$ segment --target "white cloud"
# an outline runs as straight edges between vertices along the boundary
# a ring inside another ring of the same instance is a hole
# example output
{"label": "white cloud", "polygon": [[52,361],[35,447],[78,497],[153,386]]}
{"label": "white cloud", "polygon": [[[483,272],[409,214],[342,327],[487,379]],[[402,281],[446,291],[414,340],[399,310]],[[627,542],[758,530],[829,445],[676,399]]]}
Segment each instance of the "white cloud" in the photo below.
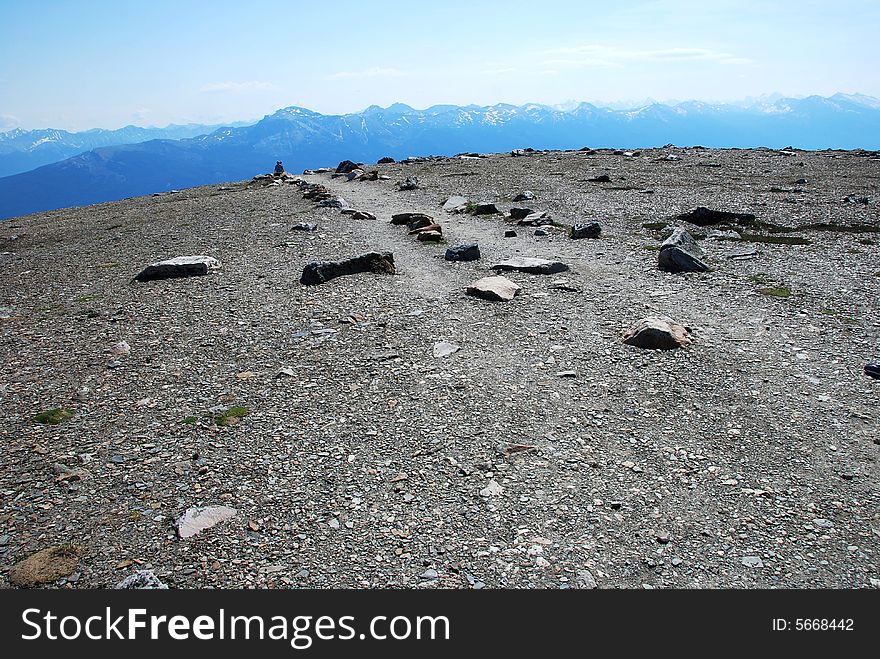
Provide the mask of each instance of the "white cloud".
{"label": "white cloud", "polygon": [[374,67],[359,71],[346,71],[334,73],[326,77],[329,79],[366,78],[381,77],[396,77],[402,75],[402,72],[393,68],[388,68]]}
{"label": "white cloud", "polygon": [[18,117],[10,114],[0,114],[0,132],[11,130],[19,126],[21,122]]}
{"label": "white cloud", "polygon": [[238,82],[227,81],[223,82],[205,84],[198,90],[203,93],[234,93],[239,94],[272,91],[280,91],[280,87],[272,83],[261,81],[252,81]]}
{"label": "white cloud", "polygon": [[634,50],[599,44],[589,44],[578,46],[546,50],[542,54],[550,59],[545,60],[545,64],[562,64],[577,67],[601,67],[620,66],[629,62],[677,62],[710,61],[731,64],[741,64],[752,63],[752,60],[724,52],[703,48],[676,47],[672,48],[644,50]]}

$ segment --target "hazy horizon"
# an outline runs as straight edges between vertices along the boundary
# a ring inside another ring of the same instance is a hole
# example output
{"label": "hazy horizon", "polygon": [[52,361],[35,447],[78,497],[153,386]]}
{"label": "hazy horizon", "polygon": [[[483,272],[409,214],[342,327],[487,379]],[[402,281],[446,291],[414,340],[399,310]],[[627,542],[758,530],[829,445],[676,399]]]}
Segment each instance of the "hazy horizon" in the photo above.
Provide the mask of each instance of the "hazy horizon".
{"label": "hazy horizon", "polygon": [[581,101],[614,106],[649,98],[666,103],[687,99],[721,104],[772,94],[793,97],[858,93],[880,98],[880,81],[874,69],[880,50],[875,34],[880,21],[880,4],[866,0],[843,0],[832,5],[812,0],[775,2],[719,0],[710,6],[690,0],[639,0],[610,7],[603,3],[552,0],[536,10],[532,3],[451,1],[435,7],[394,1],[380,6],[341,1],[332,7],[296,1],[270,13],[227,0],[204,4],[190,0],[119,3],[97,0],[87,4],[48,0],[40,5],[14,0],[0,4],[0,24],[6,28],[0,47],[0,128],[81,130],[176,124],[220,124],[254,121],[283,107],[300,106],[325,114],[350,114],[372,105],[388,106],[398,101],[419,109],[439,104],[481,105],[538,103],[551,106]]}

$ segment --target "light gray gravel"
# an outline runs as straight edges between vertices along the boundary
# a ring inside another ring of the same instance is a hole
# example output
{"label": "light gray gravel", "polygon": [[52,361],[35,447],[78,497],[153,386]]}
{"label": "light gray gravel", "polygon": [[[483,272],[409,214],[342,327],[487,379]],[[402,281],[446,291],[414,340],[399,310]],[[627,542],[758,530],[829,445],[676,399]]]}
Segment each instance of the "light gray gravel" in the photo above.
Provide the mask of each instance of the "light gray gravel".
{"label": "light gray gravel", "polygon": [[[791,234],[811,241],[803,245],[699,241],[713,272],[670,274],[656,268],[663,228],[643,228],[700,206],[754,214],[761,220],[791,227],[816,222],[880,225],[877,204],[846,203],[846,195],[878,197],[879,160],[869,153],[644,149],[638,157],[560,152],[379,166],[387,181],[305,176],[377,218],[360,220],[302,198],[298,186],[241,182],[0,222],[0,584],[15,561],[45,547],[70,543],[85,549],[76,572],[55,587],[109,587],[144,569],[172,588],[225,587],[603,588],[870,587],[879,583],[878,386],[861,368],[880,354],[880,234],[809,230]],[[523,189],[535,192],[528,205],[564,224],[600,222],[601,239],[571,241],[561,227],[537,238],[527,226],[508,239],[502,215],[449,214],[440,207],[452,194],[509,209]],[[538,257],[570,265],[563,275],[504,274],[523,289],[514,300],[494,303],[465,295],[466,286],[509,257]],[[306,262],[355,256],[370,251],[392,251],[397,275],[359,273],[307,288],[298,282]],[[689,328],[695,343],[680,350],[648,351],[621,344],[621,333],[642,317],[665,314]],[[143,283],[130,282],[149,263],[184,255],[215,256],[223,267],[204,276]],[[184,541],[174,524],[190,507],[229,506],[238,514]],[[400,212],[426,212],[442,225],[445,244],[423,244],[389,221]],[[481,260],[445,262],[446,246],[479,243]],[[74,414],[57,425],[36,423],[33,416],[59,407]],[[398,191],[407,177],[417,177],[419,189]],[[439,342],[461,348],[437,359]],[[315,232],[294,230],[302,222],[319,225]],[[605,173],[612,183],[585,182]]]}

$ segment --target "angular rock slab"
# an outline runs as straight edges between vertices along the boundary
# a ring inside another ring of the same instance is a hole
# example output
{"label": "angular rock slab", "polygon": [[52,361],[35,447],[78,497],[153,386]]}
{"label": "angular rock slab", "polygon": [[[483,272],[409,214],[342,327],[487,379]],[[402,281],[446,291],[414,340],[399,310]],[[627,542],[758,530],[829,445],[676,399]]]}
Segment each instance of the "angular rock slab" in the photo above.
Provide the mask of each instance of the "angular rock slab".
{"label": "angular rock slab", "polygon": [[569,270],[568,266],[562,262],[530,257],[513,257],[500,262],[491,266],[491,270],[504,271],[519,271],[532,274],[553,274]]}
{"label": "angular rock slab", "polygon": [[168,589],[168,586],[161,581],[151,570],[142,570],[128,576],[116,585],[115,589]]}
{"label": "angular rock slab", "polygon": [[625,332],[622,338],[623,343],[645,349],[661,349],[665,350],[679,348],[691,344],[692,340],[687,329],[666,316],[650,316],[640,320]]}
{"label": "angular rock slab", "polygon": [[409,212],[405,213],[392,214],[391,225],[410,225],[419,222],[423,222],[427,221],[427,225],[435,223],[432,217],[423,213]]}
{"label": "angular rock slab", "polygon": [[178,519],[176,524],[179,537],[185,539],[192,537],[203,531],[231,518],[237,514],[237,509],[226,506],[210,506],[208,507],[194,507],[190,508]]}
{"label": "angular rock slab", "polygon": [[75,569],[80,561],[81,549],[73,546],[65,545],[47,548],[35,553],[12,566],[8,573],[9,583],[18,588],[28,588],[43,584],[52,583],[63,577],[70,575]]}
{"label": "angular rock slab", "polygon": [[396,272],[394,264],[393,254],[389,252],[370,252],[352,258],[339,261],[323,261],[313,262],[306,265],[301,276],[300,283],[306,285],[314,285],[321,284],[338,277],[364,272],[392,274]]}
{"label": "angular rock slab", "polygon": [[460,346],[444,341],[433,343],[432,353],[435,358],[440,358],[448,356],[460,350]]}
{"label": "angular rock slab", "polygon": [[449,212],[457,212],[464,209],[469,201],[465,197],[458,195],[453,196],[449,197],[442,207],[443,210]]}
{"label": "angular rock slab", "polygon": [[445,260],[450,261],[461,261],[466,262],[478,260],[482,257],[477,243],[472,244],[467,244],[459,245],[447,248],[445,255]]}
{"label": "angular rock slab", "polygon": [[138,282],[207,275],[210,271],[219,269],[221,265],[220,261],[213,257],[202,255],[183,256],[153,263],[149,265],[134,278]]}
{"label": "angular rock slab", "polygon": [[595,222],[573,225],[570,235],[570,239],[596,239],[600,237],[601,233],[601,226]]}
{"label": "angular rock slab", "polygon": [[676,227],[671,235],[661,244],[658,256],[658,267],[669,272],[704,272],[712,270],[704,261],[705,256],[691,235],[682,227]]}
{"label": "angular rock slab", "polygon": [[466,290],[467,294],[476,297],[492,301],[507,301],[511,300],[519,293],[520,289],[518,285],[506,278],[501,276],[490,276],[478,280],[471,283]]}

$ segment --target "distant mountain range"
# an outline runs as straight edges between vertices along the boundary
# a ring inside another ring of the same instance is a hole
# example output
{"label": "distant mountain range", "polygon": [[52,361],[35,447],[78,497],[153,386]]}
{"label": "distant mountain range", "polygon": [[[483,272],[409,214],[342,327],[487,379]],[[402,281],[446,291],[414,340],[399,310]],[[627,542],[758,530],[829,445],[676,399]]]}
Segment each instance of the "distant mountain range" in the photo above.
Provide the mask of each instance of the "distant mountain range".
{"label": "distant mountain range", "polygon": [[[222,126],[197,124],[173,125],[162,128],[144,128],[131,125],[116,130],[96,129],[80,132],[71,132],[55,129],[26,130],[18,129],[0,133],[0,177],[12,175],[66,159],[84,152],[103,147],[137,143],[159,139],[175,140],[209,134]],[[233,125],[248,125],[242,123]]]}
{"label": "distant mountain range", "polygon": [[671,106],[653,103],[637,109],[619,110],[583,103],[562,110],[539,104],[480,106],[437,105],[421,111],[399,103],[386,108],[372,106],[361,112],[344,115],[324,115],[297,107],[284,108],[250,126],[220,128],[206,135],[173,140],[159,139],[96,148],[34,170],[0,178],[0,219],[69,206],[88,204],[186,187],[245,179],[271,170],[276,160],[283,160],[287,171],[333,165],[345,159],[372,163],[385,155],[398,159],[413,155],[450,155],[464,151],[497,152],[518,148],[555,149],[590,147],[638,148],[670,144],[745,148],[763,146],[778,148],[789,145],[806,149],[880,149],[880,100],[867,96],[837,94],[831,97],[760,99],[747,105],[713,104],[691,101]]}

